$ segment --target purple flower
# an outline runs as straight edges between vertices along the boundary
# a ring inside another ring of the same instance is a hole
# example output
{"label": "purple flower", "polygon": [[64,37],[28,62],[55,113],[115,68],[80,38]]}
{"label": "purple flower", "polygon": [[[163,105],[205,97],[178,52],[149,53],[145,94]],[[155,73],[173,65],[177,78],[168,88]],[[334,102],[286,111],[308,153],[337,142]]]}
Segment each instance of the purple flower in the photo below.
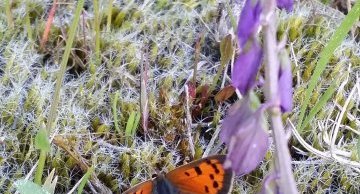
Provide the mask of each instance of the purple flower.
{"label": "purple flower", "polygon": [[284,9],[288,11],[292,11],[293,7],[293,0],[277,0],[277,7],[281,9]]}
{"label": "purple flower", "polygon": [[282,112],[288,112],[292,110],[293,104],[292,91],[293,93],[292,83],[292,79],[291,64],[288,58],[288,55],[286,51],[283,51],[279,54],[281,54],[280,58],[280,67],[279,74],[278,89],[280,100],[280,107]]}
{"label": "purple flower", "polygon": [[237,31],[237,32],[240,48],[243,48],[250,37],[252,35],[256,32],[260,24],[260,17],[262,10],[261,4],[260,0],[246,0],[245,4],[242,10],[238,24]]}
{"label": "purple flower", "polygon": [[245,48],[236,59],[232,73],[232,85],[237,88],[239,89],[242,94],[246,94],[255,84],[255,79],[261,63],[263,54],[261,48],[256,41],[256,40],[253,41],[248,43],[246,47]]}
{"label": "purple flower", "polygon": [[247,174],[256,168],[263,159],[267,151],[269,145],[267,132],[264,130],[266,127],[266,123],[263,116],[263,107],[254,112],[250,106],[250,101],[248,97],[245,97],[240,105],[236,104],[230,109],[229,113],[223,122],[222,129],[220,135],[220,139],[228,145],[228,154],[224,164],[226,169],[230,167],[239,175]]}
{"label": "purple flower", "polygon": [[241,102],[234,103],[229,109],[226,117],[224,118],[220,135],[220,137],[224,142],[228,144],[231,136],[237,133],[238,129],[238,125],[240,121],[244,121],[252,115],[255,111],[251,109],[250,104],[250,99],[246,96],[247,97],[243,98]]}

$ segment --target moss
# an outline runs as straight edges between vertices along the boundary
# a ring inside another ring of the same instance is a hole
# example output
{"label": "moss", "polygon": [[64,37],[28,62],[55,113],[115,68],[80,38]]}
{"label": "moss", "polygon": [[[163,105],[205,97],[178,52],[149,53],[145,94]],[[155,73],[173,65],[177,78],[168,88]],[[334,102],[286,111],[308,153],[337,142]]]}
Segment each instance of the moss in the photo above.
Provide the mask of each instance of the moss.
{"label": "moss", "polygon": [[[215,104],[212,93],[208,96],[202,94],[213,80],[219,60],[219,44],[216,40],[224,36],[230,28],[227,10],[215,1],[194,0],[178,2],[159,0],[149,4],[139,1],[120,2],[115,0],[111,16],[112,20],[110,31],[105,30],[108,8],[105,0],[99,10],[101,17],[101,65],[95,65],[93,22],[91,1],[83,16],[77,33],[68,64],[68,70],[63,83],[57,121],[54,125],[54,135],[66,136],[72,149],[77,150],[87,163],[96,167],[95,172],[99,179],[115,193],[120,193],[129,186],[148,178],[158,170],[167,171],[173,169],[187,158],[191,158],[187,133],[184,85],[191,79],[195,56],[194,45],[201,35],[201,44],[197,82],[197,95],[190,107],[195,148],[195,158],[200,158],[213,135],[213,130],[208,129],[219,127],[231,100],[219,105]],[[33,145],[33,139],[37,130],[46,122],[54,88],[54,82],[64,48],[70,22],[73,16],[74,4],[59,4],[45,50],[41,51],[37,46],[45,27],[46,19],[51,1],[30,0],[29,9],[30,24],[33,31],[33,41],[27,39],[23,19],[25,9],[20,0],[13,1],[11,8],[14,21],[18,28],[8,29],[5,13],[0,13],[0,100],[1,116],[0,137],[5,137],[5,149],[0,151],[0,193],[14,193],[13,182],[28,173],[37,160],[38,154]],[[317,4],[311,5],[304,2],[295,7],[294,14],[278,13],[282,19],[278,31],[278,40],[287,37],[291,43],[288,47],[295,55],[297,67],[293,69],[295,75],[299,74],[299,81],[294,89],[294,102],[296,111],[304,98],[303,93],[314,70],[319,53],[328,39],[342,15],[337,12],[333,14],[336,18],[329,19],[321,10],[326,10]],[[314,91],[311,103],[313,107],[330,82],[336,81],[339,86],[347,80],[328,104],[305,128],[302,137],[314,147],[320,150],[326,150],[328,145],[322,140],[322,132],[331,128],[319,129],[322,123],[331,123],[336,120],[340,110],[337,105],[343,106],[349,92],[354,86],[360,61],[359,50],[354,42],[349,38],[332,57],[325,74]],[[333,186],[334,182],[338,181],[342,192],[359,192],[359,177],[339,163],[308,165],[309,161],[323,160],[310,153],[305,156],[293,153],[300,161],[294,166],[300,192],[322,192]],[[114,92],[120,92],[115,112],[118,116],[119,129],[124,131],[131,111],[141,112],[140,97],[140,65],[144,59],[149,63],[147,86],[149,115],[147,132],[141,127],[128,143],[115,130],[112,105]],[[80,179],[82,174],[75,160],[65,151],[52,144],[52,150],[47,157],[46,169],[55,168],[58,176],[57,191],[61,193],[68,192]],[[270,168],[270,162],[274,156],[271,151],[266,155],[264,164],[251,174],[236,180],[234,193],[252,193],[259,190],[262,178]],[[350,102],[341,124],[358,129],[358,120],[351,119],[348,115],[357,116],[359,100],[354,97]],[[350,130],[339,135],[338,140],[343,139],[344,145],[338,149],[351,150],[353,161],[357,160],[355,148],[357,137]],[[294,140],[292,146],[305,150],[300,144]],[[144,48],[148,48],[148,58],[144,58]],[[288,116],[296,120],[297,116],[296,112]],[[311,10],[318,10],[322,13],[312,14]],[[342,174],[337,179],[336,174]]]}

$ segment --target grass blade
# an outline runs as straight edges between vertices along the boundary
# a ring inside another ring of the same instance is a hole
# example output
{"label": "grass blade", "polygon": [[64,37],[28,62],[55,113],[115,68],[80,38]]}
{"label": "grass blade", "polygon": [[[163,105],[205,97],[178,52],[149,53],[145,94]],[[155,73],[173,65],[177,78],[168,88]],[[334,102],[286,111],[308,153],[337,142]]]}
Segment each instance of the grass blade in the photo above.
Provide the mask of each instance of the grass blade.
{"label": "grass blade", "polygon": [[357,1],[346,17],[344,19],[331,38],[325,48],[321,51],[319,59],[317,62],[316,67],[312,75],[308,86],[305,92],[305,99],[301,107],[298,121],[298,125],[299,133],[301,133],[303,128],[303,119],[307,108],[310,101],[311,95],[316,85],[330,58],[333,54],[335,50],[341,43],[355,22],[357,22],[360,15],[360,1]]}
{"label": "grass blade", "polygon": [[[68,39],[67,38],[66,44],[65,51],[63,55],[60,67],[60,69],[57,74],[57,78],[54,95],[53,94],[53,99],[51,104],[50,111],[48,119],[46,126],[46,130],[47,134],[50,134],[52,127],[54,121],[55,121],[58,103],[60,98],[60,91],[67,65],[68,60],[70,55],[71,48],[73,43],[81,13],[84,4],[84,0],[79,0],[76,8],[75,15],[74,19],[70,27]],[[37,184],[41,184],[41,179],[46,158],[46,152],[42,151],[41,150],[39,159],[39,163],[35,176],[35,181]]]}
{"label": "grass blade", "polygon": [[79,186],[78,191],[77,193],[80,194],[82,193],[86,183],[89,179],[94,170],[94,167],[90,167],[86,173],[83,177]]}
{"label": "grass blade", "polygon": [[333,95],[337,88],[337,84],[338,83],[334,82],[333,83],[325,92],[320,98],[318,102],[316,104],[310,111],[308,115],[304,120],[303,124],[301,126],[300,131],[302,131],[315,116],[326,104],[328,101]]}
{"label": "grass blade", "polygon": [[136,115],[132,130],[131,134],[133,138],[135,136],[136,130],[138,127],[140,121],[141,115],[141,114],[137,112]]}
{"label": "grass blade", "polygon": [[135,111],[132,111],[129,117],[126,125],[125,134],[126,137],[130,137],[132,135],[132,131],[134,124],[136,113]]}
{"label": "grass blade", "polygon": [[48,135],[45,130],[46,129],[40,129],[36,135],[35,138],[35,146],[36,148],[46,152],[49,152],[50,150],[50,142],[48,136]]}

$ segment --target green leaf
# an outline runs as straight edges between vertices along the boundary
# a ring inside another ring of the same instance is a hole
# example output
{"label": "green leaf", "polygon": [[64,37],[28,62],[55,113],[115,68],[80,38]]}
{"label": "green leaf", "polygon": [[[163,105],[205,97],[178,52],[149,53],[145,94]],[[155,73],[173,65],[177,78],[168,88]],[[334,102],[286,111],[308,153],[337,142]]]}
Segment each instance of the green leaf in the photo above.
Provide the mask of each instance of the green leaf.
{"label": "green leaf", "polygon": [[136,113],[135,111],[132,111],[129,117],[126,125],[125,134],[127,137],[130,136],[132,136],[132,131],[134,124]]}
{"label": "green leaf", "polygon": [[94,170],[94,167],[90,167],[87,171],[85,175],[83,177],[79,186],[78,191],[77,193],[80,194],[82,193],[85,185],[90,177]]}
{"label": "green leaf", "polygon": [[36,135],[35,140],[35,146],[36,148],[46,152],[49,152],[50,150],[50,142],[48,138],[47,133],[45,129],[40,129]]}
{"label": "green leaf", "polygon": [[140,122],[141,114],[137,112],[136,115],[136,117],[133,125],[132,132],[132,136],[134,136],[138,127],[138,126]]}
{"label": "green leaf", "polygon": [[45,190],[45,189],[29,180],[19,180],[15,182],[15,186],[17,190],[20,194],[51,194]]}
{"label": "green leaf", "polygon": [[317,62],[316,67],[313,73],[308,86],[305,92],[305,98],[302,104],[298,121],[298,127],[300,134],[302,131],[303,119],[305,114],[312,95],[312,92],[317,84],[320,77],[335,50],[341,43],[353,25],[357,22],[360,15],[360,1],[356,1],[355,5],[352,8],[348,14],[344,19],[333,35],[330,39],[328,43],[319,55],[319,59]]}

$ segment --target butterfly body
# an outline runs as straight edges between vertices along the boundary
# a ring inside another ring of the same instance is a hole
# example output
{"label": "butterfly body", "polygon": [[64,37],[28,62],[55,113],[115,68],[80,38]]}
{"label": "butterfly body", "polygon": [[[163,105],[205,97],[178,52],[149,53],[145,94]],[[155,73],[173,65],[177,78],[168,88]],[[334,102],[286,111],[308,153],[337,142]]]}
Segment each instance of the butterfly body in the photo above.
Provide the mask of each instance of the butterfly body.
{"label": "butterfly body", "polygon": [[225,155],[216,155],[208,157],[190,163],[177,168],[164,175],[160,175],[154,179],[146,181],[135,186],[124,192],[124,194],[227,194],[231,191],[233,179],[233,173],[231,169],[226,169],[222,166],[225,160]]}
{"label": "butterfly body", "polygon": [[158,177],[153,181],[153,187],[152,194],[178,194],[180,193],[178,189],[168,180],[162,175]]}

